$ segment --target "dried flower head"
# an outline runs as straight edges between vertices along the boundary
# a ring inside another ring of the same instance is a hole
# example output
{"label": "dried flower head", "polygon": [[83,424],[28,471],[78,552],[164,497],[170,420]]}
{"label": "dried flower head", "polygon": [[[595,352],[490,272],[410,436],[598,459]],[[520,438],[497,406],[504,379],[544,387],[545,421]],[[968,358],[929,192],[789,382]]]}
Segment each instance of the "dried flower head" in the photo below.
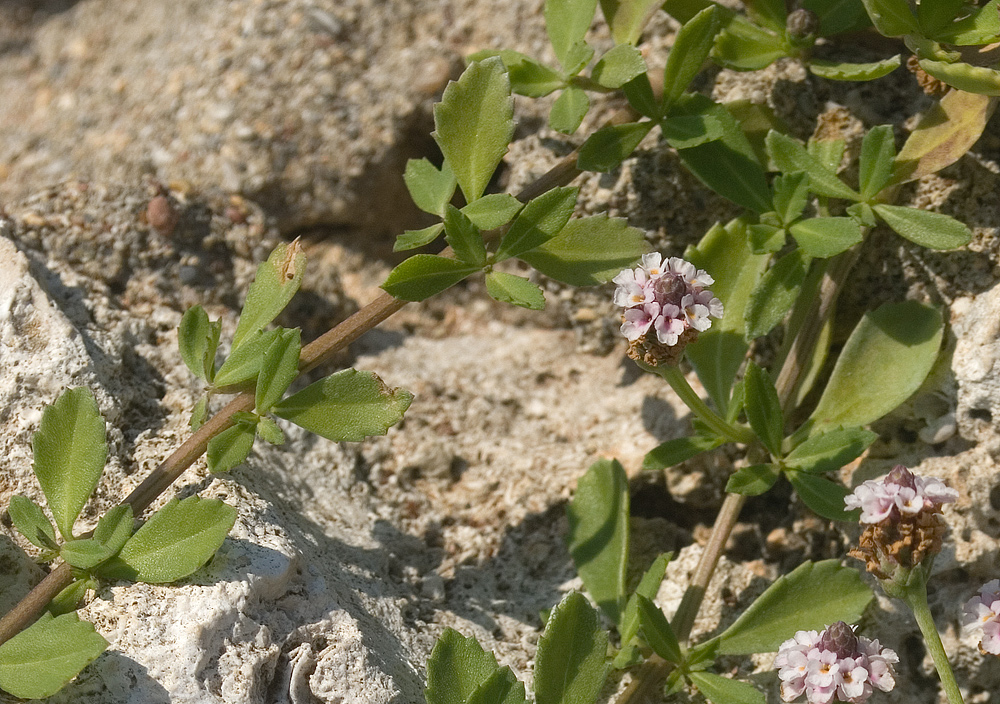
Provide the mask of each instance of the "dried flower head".
{"label": "dried flower head", "polygon": [[868,571],[883,579],[889,579],[896,566],[912,568],[940,551],[946,528],[940,515],[943,504],[956,501],[958,492],[946,486],[939,478],[916,476],[902,465],[896,465],[883,480],[865,482],[845,498],[845,506],[850,510],[861,508],[860,522],[867,525],[860,539],[858,548],[852,550],[849,554],[866,562]]}
{"label": "dried flower head", "polygon": [[793,638],[786,641],[781,645],[775,660],[781,682],[781,698],[788,703],[804,693],[809,704],[825,704],[829,702],[848,702],[855,704],[866,701],[875,688],[888,693],[895,685],[893,664],[898,663],[898,656],[893,650],[881,647],[878,641],[855,635],[852,627],[843,622],[836,622],[821,633],[816,631],[798,631]]}
{"label": "dried flower head", "polygon": [[978,595],[969,600],[964,606],[963,620],[963,627],[968,631],[981,631],[982,635],[979,647],[981,652],[1000,656],[1000,580],[991,580],[980,589]]}
{"label": "dried flower head", "polygon": [[706,330],[711,326],[710,317],[722,318],[724,305],[706,287],[715,282],[711,276],[682,259],[674,257],[664,260],[658,252],[643,255],[639,268],[622,270],[613,280],[618,286],[614,294],[614,303],[624,309],[621,331],[630,342],[629,357],[653,366],[664,364],[676,364],[685,345],[695,340],[699,332]]}

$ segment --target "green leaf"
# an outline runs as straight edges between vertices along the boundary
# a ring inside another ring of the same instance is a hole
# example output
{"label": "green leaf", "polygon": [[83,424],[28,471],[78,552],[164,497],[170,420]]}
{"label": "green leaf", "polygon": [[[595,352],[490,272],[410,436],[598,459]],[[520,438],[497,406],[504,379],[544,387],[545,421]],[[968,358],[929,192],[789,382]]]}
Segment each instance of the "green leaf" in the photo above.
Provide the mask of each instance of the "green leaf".
{"label": "green leaf", "polygon": [[526,697],[524,685],[518,680],[509,667],[504,666],[492,674],[481,684],[475,690],[467,700],[467,704],[524,704]]}
{"label": "green leaf", "polygon": [[831,173],[836,174],[841,166],[846,148],[846,141],[843,139],[810,139],[806,146],[807,152],[819,161],[821,166]]}
{"label": "green leaf", "polygon": [[848,623],[857,621],[872,598],[872,592],[863,582],[857,570],[841,566],[838,560],[826,560],[817,563],[805,562],[787,575],[780,577],[728,628],[720,636],[719,653],[739,655],[777,651],[782,642],[799,630],[820,630],[840,619]]}
{"label": "green leaf", "polygon": [[954,249],[969,243],[972,238],[972,232],[965,224],[947,215],[908,207],[877,204],[874,209],[878,216],[896,232],[905,238],[924,247],[941,250]]}
{"label": "green leaf", "polygon": [[389,428],[401,420],[412,399],[412,394],[403,389],[387,387],[376,374],[346,368],[314,383],[277,404],[273,410],[275,414],[325,438],[335,441],[359,441],[369,436],[385,434]]}
{"label": "green leaf", "polygon": [[916,19],[911,10],[907,0],[862,0],[872,22],[878,31],[885,36],[890,37],[901,36],[911,34],[920,34],[920,29]]}
{"label": "green leaf", "polygon": [[894,409],[913,394],[923,382],[937,358],[943,333],[942,317],[939,311],[911,300],[897,304],[887,304],[865,314],[844,346],[821,398],[811,417],[811,435],[833,428],[863,426],[880,418]]}
{"label": "green leaf", "polygon": [[787,469],[785,474],[800,498],[809,508],[819,515],[830,520],[845,522],[857,522],[858,516],[858,511],[846,511],[844,499],[851,492],[843,486],[816,474],[792,469]]}
{"label": "green leaf", "polygon": [[467,704],[477,689],[500,669],[493,655],[484,651],[474,637],[466,638],[451,628],[447,628],[436,643],[427,664],[427,685],[425,691],[426,704]]}
{"label": "green leaf", "polygon": [[545,306],[545,297],[540,287],[525,278],[504,272],[492,271],[486,275],[485,280],[487,291],[490,296],[498,301],[515,305],[533,310],[543,310]]}
{"label": "green leaf", "polygon": [[748,15],[754,22],[782,33],[785,29],[787,14],[784,0],[745,0],[744,4],[747,9]]}
{"label": "green leaf", "polygon": [[762,224],[751,225],[747,227],[749,237],[750,249],[754,254],[765,254],[777,252],[783,248],[787,239],[787,230],[783,228],[761,223]]}
{"label": "green leaf", "polygon": [[863,4],[860,0],[803,0],[801,6],[816,13],[820,21],[820,27],[819,36],[827,37],[844,32],[855,31],[860,31],[871,27],[871,23]]}
{"label": "green leaf", "polygon": [[418,230],[408,230],[397,237],[393,247],[393,252],[405,251],[424,246],[432,242],[440,235],[444,228],[443,223],[437,223],[426,228]]}
{"label": "green leaf", "polygon": [[650,16],[658,10],[663,0],[601,0],[602,12],[611,30],[612,36],[616,44],[637,44],[644,28]]}
{"label": "green leaf", "polygon": [[933,38],[940,42],[961,46],[989,44],[996,42],[1000,31],[1000,0],[991,0],[984,5],[975,9],[965,18],[956,22],[950,22],[934,33]]}
{"label": "green leaf", "polygon": [[32,438],[34,461],[33,468],[46,498],[48,506],[61,535],[68,540],[72,539],[72,526],[96,486],[105,465],[107,454],[105,423],[90,389],[80,387],[64,391],[58,399],[44,410],[39,428]]}
{"label": "green leaf", "polygon": [[747,364],[744,380],[745,386],[745,411],[751,427],[767,449],[776,458],[781,458],[781,444],[784,432],[784,419],[780,403],[773,383],[765,371],[750,360]]}
{"label": "green leaf", "polygon": [[134,517],[132,507],[128,504],[119,504],[108,511],[99,521],[93,535],[93,539],[107,548],[113,556],[120,551],[132,534]]}
{"label": "green leaf", "polygon": [[891,183],[901,183],[934,173],[957,161],[978,141],[998,102],[987,96],[961,91],[951,91],[924,114],[897,156]]}
{"label": "green leaf", "polygon": [[946,25],[953,22],[962,12],[966,0],[937,0],[933,2],[922,2],[916,7],[919,24],[925,36],[932,36]]}
{"label": "green leaf", "polygon": [[285,440],[285,436],[283,432],[273,419],[266,417],[261,417],[256,429],[256,434],[268,443],[276,445],[284,444]]}
{"label": "green leaf", "polygon": [[678,641],[669,623],[660,608],[655,605],[650,599],[640,594],[636,595],[640,625],[645,641],[659,656],[670,662],[678,664],[683,662]]}
{"label": "green leaf", "polygon": [[763,494],[771,488],[780,476],[780,470],[775,464],[758,464],[738,469],[727,481],[725,492],[739,494],[745,496],[755,496]]}
{"label": "green leaf", "polygon": [[629,506],[628,479],[622,466],[616,461],[602,460],[593,464],[579,481],[576,492],[567,509],[569,528],[567,539],[570,553],[584,585],[598,605],[613,622],[619,623],[626,600],[626,580],[629,545]]}
{"label": "green leaf", "polygon": [[211,472],[227,472],[244,462],[251,451],[255,436],[255,427],[242,424],[237,424],[218,434],[209,441],[206,454],[208,467]]}
{"label": "green leaf", "polygon": [[567,134],[572,134],[577,130],[590,107],[590,101],[585,91],[575,86],[569,86],[559,95],[553,104],[549,117],[549,124],[552,129]]}
{"label": "green leaf", "polygon": [[921,58],[919,65],[929,75],[953,87],[966,92],[990,96],[1000,96],[1000,71],[990,68],[975,66],[963,63],[950,63]]}
{"label": "green leaf", "polygon": [[873,127],[865,136],[861,148],[859,166],[859,187],[862,199],[868,201],[878,194],[888,182],[893,168],[896,151],[892,127],[887,125]]}
{"label": "green leaf", "polygon": [[701,453],[719,447],[723,442],[722,438],[694,435],[664,442],[646,454],[643,461],[642,470],[647,471],[659,471],[679,464]]}
{"label": "green leaf", "polygon": [[765,704],[766,700],[765,695],[749,683],[736,680],[705,671],[692,671],[687,674],[692,683],[707,700],[716,704]]}
{"label": "green leaf", "polygon": [[712,115],[682,115],[663,119],[660,124],[664,137],[670,145],[676,149],[686,149],[723,138],[724,134],[724,127],[717,117]]}
{"label": "green leaf", "polygon": [[593,286],[609,281],[623,269],[632,266],[648,248],[642,231],[628,226],[624,219],[608,217],[604,214],[570,220],[557,236],[534,249],[522,254],[518,257],[550,278],[575,286]]}
{"label": "green leaf", "polygon": [[826,258],[834,256],[843,252],[862,241],[863,234],[857,221],[849,217],[818,217],[799,222],[791,226],[789,230],[803,251],[811,257]]}
{"label": "green leaf", "polygon": [[557,58],[567,73],[579,62],[576,46],[582,42],[592,22],[597,4],[597,0],[545,0],[544,13],[547,33]]}
{"label": "green leaf", "polygon": [[877,62],[865,63],[853,63],[837,62],[811,58],[808,63],[809,71],[815,75],[828,80],[853,81],[870,81],[886,76],[901,65],[900,54]]}
{"label": "green leaf", "polygon": [[687,168],[708,187],[737,204],[759,213],[763,213],[772,210],[770,189],[763,169],[749,141],[734,118],[724,107],[701,95],[687,94],[675,101],[669,117],[685,115],[710,115],[719,121],[722,128],[722,137],[693,147],[680,149],[678,153]]}
{"label": "green leaf", "polygon": [[708,0],[666,0],[662,5],[664,10],[680,23],[686,23],[698,13],[707,7],[712,6],[713,3]]}
{"label": "green leaf", "polygon": [[71,613],[55,617],[44,615],[32,625],[0,646],[0,688],[17,697],[28,699],[38,699],[50,696],[56,693],[88,664],[97,658],[108,646],[107,641],[96,633],[92,624],[79,619],[76,614]]}
{"label": "green leaf", "polygon": [[746,222],[742,219],[735,219],[723,227],[715,224],[705,235],[696,248],[689,248],[684,257],[707,272],[716,280],[711,289],[724,305],[724,317],[705,332],[700,334],[697,341],[687,347],[686,354],[696,369],[699,378],[718,409],[725,414],[730,407],[730,396],[733,382],[748,350],[744,337],[745,330],[744,315],[751,292],[756,288],[768,262],[769,256],[752,254],[747,245]]}
{"label": "green leaf", "polygon": [[216,387],[226,387],[245,383],[257,378],[266,352],[280,335],[280,331],[276,329],[265,331],[256,331],[253,336],[246,338],[240,346],[234,348],[217,372],[215,382]]}
{"label": "green leaf", "polygon": [[178,329],[178,340],[181,357],[188,369],[197,377],[207,382],[212,382],[214,375],[214,360],[221,330],[221,322],[209,322],[207,314],[199,304],[185,311]]}
{"label": "green leaf", "polygon": [[88,570],[113,557],[107,547],[92,539],[79,539],[68,541],[61,546],[59,553],[60,557],[71,566],[83,570]]}
{"label": "green leaf", "polygon": [[801,216],[808,200],[809,186],[808,176],[803,170],[779,175],[775,179],[773,185],[774,196],[773,198],[775,211],[783,224],[789,225]]}
{"label": "green leaf", "polygon": [[857,427],[851,428],[840,428],[812,436],[794,448],[784,459],[784,464],[788,467],[814,473],[837,471],[859,457],[878,437],[876,433]]}
{"label": "green leaf", "polygon": [[653,92],[648,75],[644,73],[638,76],[623,86],[622,90],[631,107],[644,116],[658,120],[662,115],[661,105]]}
{"label": "green leaf", "polygon": [[434,215],[442,216],[446,205],[450,202],[454,194],[457,184],[454,174],[446,160],[439,169],[426,158],[408,160],[404,172],[404,181],[412,199],[419,209]]}
{"label": "green leaf", "polygon": [[784,38],[772,32],[759,27],[739,17],[735,16],[716,37],[712,56],[721,65],[727,68],[743,71],[758,70],[765,68],[776,60],[790,55],[791,48],[787,46]]}
{"label": "green leaf", "polygon": [[[656,596],[664,577],[667,566],[673,557],[673,553],[665,553],[658,556],[643,575],[636,589],[627,602],[619,627],[623,651],[639,633],[640,623],[638,596],[642,596],[649,600],[653,600]],[[614,667],[620,667],[617,663]]]}
{"label": "green leaf", "polygon": [[250,286],[232,343],[232,351],[237,350],[244,341],[252,338],[275,318],[288,304],[300,287],[306,263],[306,258],[297,240],[287,244],[279,244],[273,251],[267,260],[258,267],[254,281]]}
{"label": "green leaf", "polygon": [[469,64],[457,82],[450,82],[443,94],[442,101],[434,106],[435,131],[433,135],[446,160],[450,165],[467,202],[471,203],[481,196],[505,153],[513,134],[513,100],[510,93],[510,83],[502,61],[498,56]]}
{"label": "green leaf", "polygon": [[219,500],[192,496],[182,500],[173,499],[153,515],[128,541],[117,557],[99,569],[100,576],[110,579],[123,579],[148,583],[169,583],[187,577],[208,562],[221,546],[236,520],[238,511]]}
{"label": "green leaf", "polygon": [[751,295],[745,311],[746,337],[748,341],[767,334],[783,319],[797,298],[808,269],[810,258],[798,249],[790,252],[779,259],[763,276]]}
{"label": "green leaf", "polygon": [[208,411],[208,404],[210,395],[206,393],[196,403],[192,411],[189,423],[192,431],[195,431],[203,425],[207,417]]}
{"label": "green leaf", "polygon": [[92,585],[96,586],[92,579],[77,579],[72,582],[55,596],[46,608],[47,612],[54,616],[58,616],[70,613],[77,610],[87,591]]}
{"label": "green leaf", "polygon": [[567,60],[568,62],[564,67],[566,76],[574,76],[582,71],[588,65],[594,54],[594,49],[582,41],[575,44],[570,48]]}
{"label": "green leaf", "polygon": [[447,204],[444,219],[446,240],[453,250],[457,259],[469,266],[480,268],[485,265],[487,257],[486,249],[480,231],[467,216],[453,206]]}
{"label": "green leaf", "polygon": [[48,550],[58,549],[53,526],[40,507],[27,497],[15,494],[11,496],[8,508],[8,513],[15,528],[30,542],[37,547]]}
{"label": "green leaf", "polygon": [[809,153],[806,148],[793,138],[772,130],[767,134],[766,141],[768,153],[778,169],[785,173],[803,171],[808,174],[810,190],[821,195],[855,201],[860,200],[860,194],[847,186],[817,158]]}
{"label": "green leaf", "polygon": [[642,55],[635,47],[628,44],[619,44],[603,55],[596,65],[591,73],[592,80],[605,87],[615,89],[619,88],[647,70]]}
{"label": "green leaf", "polygon": [[299,329],[280,330],[280,333],[264,354],[255,390],[255,412],[260,415],[265,415],[281,398],[298,373],[301,334]]}
{"label": "green leaf", "polygon": [[719,12],[714,4],[702,10],[688,21],[678,30],[664,69],[664,101],[668,106],[684,93],[691,82],[700,71],[708,57],[720,28]]}
{"label": "green leaf", "polygon": [[409,301],[421,301],[445,290],[481,268],[458,260],[434,255],[418,254],[404,261],[393,270],[382,285],[383,289],[394,297]]}
{"label": "green leaf", "polygon": [[491,194],[483,197],[474,202],[463,207],[460,212],[482,231],[492,230],[503,226],[516,216],[524,205],[511,194]]}
{"label": "green leaf", "polygon": [[579,189],[574,187],[562,187],[552,189],[533,199],[526,204],[503,238],[493,259],[497,262],[520,255],[525,252],[536,248],[553,238],[564,228],[573,212]]}
{"label": "green leaf", "polygon": [[497,50],[489,49],[476,52],[466,57],[467,62],[478,62],[493,56],[499,56],[506,67],[513,92],[530,97],[543,97],[566,85],[566,81],[560,73],[538,62],[526,55],[512,50]]}
{"label": "green leaf", "polygon": [[580,593],[570,592],[553,610],[538,644],[534,674],[534,690],[537,704],[594,704],[605,682],[607,669],[605,662],[608,638],[607,633],[600,629],[596,612]]}
{"label": "green leaf", "polygon": [[656,123],[649,121],[606,126],[596,130],[580,147],[577,160],[577,167],[584,171],[607,172],[617,168],[623,160],[631,155]]}

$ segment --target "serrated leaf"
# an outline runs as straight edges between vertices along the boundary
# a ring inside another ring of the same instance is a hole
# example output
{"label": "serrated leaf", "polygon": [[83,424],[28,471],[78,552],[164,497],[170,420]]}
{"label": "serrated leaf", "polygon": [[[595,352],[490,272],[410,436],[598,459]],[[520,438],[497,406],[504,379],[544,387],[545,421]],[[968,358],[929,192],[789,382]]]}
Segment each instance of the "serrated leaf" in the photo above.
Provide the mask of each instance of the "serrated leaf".
{"label": "serrated leaf", "polygon": [[443,232],[444,228],[443,223],[437,223],[426,228],[418,230],[407,230],[402,234],[397,237],[393,247],[394,252],[409,250],[424,246],[432,242]]}
{"label": "serrated leaf", "polygon": [[860,456],[878,437],[877,433],[857,427],[852,428],[840,428],[812,436],[794,448],[783,460],[786,466],[808,472],[817,473],[839,470]]}
{"label": "serrated leaf", "polygon": [[887,75],[896,69],[901,65],[900,54],[877,62],[863,63],[855,63],[837,62],[811,58],[808,63],[809,71],[815,75],[828,80],[853,81],[871,81]]}
{"label": "serrated leaf", "polygon": [[762,277],[750,297],[745,311],[746,339],[749,341],[767,334],[782,320],[794,304],[806,275],[810,260],[801,250],[796,249],[781,257]]}
{"label": "serrated leaf", "polygon": [[577,130],[590,107],[590,101],[585,91],[575,86],[568,86],[557,98],[553,104],[549,117],[549,124],[551,128],[565,134],[572,134]]}
{"label": "serrated leaf", "polygon": [[446,240],[454,252],[457,259],[469,266],[480,268],[486,264],[487,253],[481,233],[468,217],[453,206],[447,204],[444,219]]}
{"label": "serrated leaf", "polygon": [[306,264],[306,256],[296,239],[291,243],[278,245],[272,252],[267,260],[258,267],[254,281],[249,288],[232,343],[232,351],[237,350],[244,341],[250,339],[272,321],[288,304],[300,287]]}
{"label": "serrated leaf", "polygon": [[481,268],[458,260],[434,255],[418,254],[404,261],[393,270],[382,285],[383,289],[394,297],[409,301],[421,301],[445,290]]}
{"label": "serrated leaf", "polygon": [[597,0],[546,0],[544,7],[546,30],[555,53],[563,68],[570,72],[578,61],[574,52],[574,46],[582,42],[592,22],[597,5]]}
{"label": "serrated leaf", "polygon": [[598,61],[591,73],[591,79],[605,87],[613,89],[619,88],[647,70],[641,53],[634,46],[627,44],[619,44],[603,55]]}
{"label": "serrated leaf", "polygon": [[225,387],[243,384],[257,378],[266,352],[280,335],[280,330],[256,331],[253,336],[245,339],[239,347],[235,347],[223,363],[216,374],[215,383],[216,387]]}
{"label": "serrated leaf", "polygon": [[513,134],[513,103],[508,77],[502,61],[498,56],[469,64],[457,82],[450,82],[444,92],[441,102],[434,106],[435,131],[433,136],[446,160],[450,165],[467,202],[471,203],[482,195],[507,149]]}
{"label": "serrated leaf", "polygon": [[780,58],[790,55],[791,49],[786,43],[783,37],[755,25],[735,15],[727,24],[725,28],[716,36],[712,57],[723,67],[742,71],[761,70]]}
{"label": "serrated leaf", "polygon": [[663,0],[601,0],[601,8],[616,44],[637,44],[644,28],[650,16],[655,13],[661,4]]}
{"label": "serrated leaf", "polygon": [[80,387],[64,391],[58,399],[44,410],[39,428],[32,438],[34,460],[33,469],[45,496],[47,503],[60,534],[67,540],[72,539],[72,526],[94,489],[103,471],[107,456],[105,423],[90,389]]}
{"label": "serrated leaf", "polygon": [[213,324],[204,310],[199,304],[185,311],[178,329],[178,341],[181,357],[188,369],[197,377],[207,382],[211,382],[214,374],[214,358],[221,329],[220,323]]}
{"label": "serrated leaf", "polygon": [[580,593],[570,592],[552,611],[543,634],[539,640],[534,671],[534,687],[536,704],[594,704],[605,682],[607,669],[605,662],[608,638],[607,633],[600,629],[596,612]]}
{"label": "serrated leaf", "polygon": [[314,383],[277,404],[273,410],[274,414],[330,440],[356,442],[373,435],[384,435],[390,427],[401,420],[412,399],[412,394],[401,388],[388,388],[376,374],[346,368]]}
{"label": "serrated leaf", "polygon": [[649,249],[642,231],[628,226],[624,219],[608,217],[602,214],[594,216],[570,220],[558,235],[536,248],[522,254],[518,257],[550,278],[575,286],[593,286],[609,281],[623,269],[631,266]]}
{"label": "serrated leaf", "polygon": [[783,228],[761,223],[760,224],[750,225],[747,227],[750,249],[753,254],[767,254],[776,252],[783,248],[787,239],[787,230]]}
{"label": "serrated leaf", "polygon": [[892,172],[896,151],[892,126],[882,125],[871,128],[862,141],[859,164],[859,188],[862,198],[867,201],[877,195],[888,182]]}
{"label": "serrated leaf", "polygon": [[490,194],[483,197],[474,202],[463,207],[460,212],[472,222],[478,228],[485,231],[492,230],[503,226],[516,216],[523,206],[519,200],[510,194]]}
{"label": "serrated leaf", "polygon": [[443,215],[444,207],[452,200],[457,184],[454,173],[446,160],[442,165],[440,169],[432,164],[427,158],[408,159],[404,173],[404,182],[415,205],[421,210],[437,216]]}
{"label": "serrated leaf", "polygon": [[878,31],[885,36],[892,37],[914,34],[920,35],[920,29],[916,19],[911,10],[907,0],[862,0],[872,22]]}
{"label": "serrated leaf", "polygon": [[506,67],[513,92],[530,97],[543,97],[566,85],[566,81],[560,73],[536,61],[530,57],[517,51],[502,49],[503,50],[487,49],[472,54],[466,57],[467,62],[478,62],[493,56],[499,56]]}
{"label": "serrated leaf", "polygon": [[525,278],[504,272],[492,271],[486,275],[485,280],[487,292],[495,300],[533,310],[543,310],[545,306],[545,297],[540,287]]}
{"label": "serrated leaf", "polygon": [[658,471],[677,465],[701,453],[719,447],[723,442],[722,438],[694,435],[664,442],[646,454],[643,461],[642,470],[647,471]]}
{"label": "serrated leaf", "polygon": [[684,115],[664,118],[660,123],[664,138],[675,149],[688,149],[712,141],[720,139],[724,136],[724,127],[717,117],[713,115],[707,114],[705,115]]}
{"label": "serrated leaf", "polygon": [[788,469],[785,474],[801,500],[813,511],[819,515],[830,520],[845,522],[856,522],[858,518],[858,512],[845,510],[844,498],[851,492],[841,485],[816,474],[798,470]]}
{"label": "serrated leaf", "polygon": [[798,222],[790,227],[789,231],[801,248],[808,256],[816,258],[828,258],[841,253],[863,240],[863,234],[857,221],[849,217],[818,217]]}
{"label": "serrated leaf", "polygon": [[660,608],[644,595],[638,594],[636,596],[641,631],[646,642],[659,656],[670,662],[680,664],[683,660],[677,639],[669,623]]}
{"label": "serrated leaf", "polygon": [[243,463],[247,458],[252,448],[255,436],[255,427],[242,424],[237,424],[223,431],[211,439],[208,444],[206,455],[208,467],[211,472],[227,472]]}
{"label": "serrated leaf", "polygon": [[677,32],[673,46],[668,55],[664,73],[664,102],[668,105],[685,92],[708,58],[720,27],[720,23],[716,6],[712,5],[702,10],[683,25]]}
{"label": "serrated leaf", "polygon": [[821,166],[831,173],[836,174],[840,169],[846,149],[846,141],[843,139],[810,139],[807,143],[806,148],[808,153],[819,161]]}
{"label": "serrated leaf", "polygon": [[623,160],[631,155],[656,123],[649,121],[605,126],[593,133],[580,147],[577,159],[577,167],[585,171],[606,172],[617,168]]}
{"label": "serrated leaf", "polygon": [[747,364],[744,380],[745,388],[745,411],[752,429],[772,455],[778,459],[781,455],[781,443],[784,431],[784,420],[780,403],[773,383],[767,373],[750,360]]}
{"label": "serrated leaf", "polygon": [[148,583],[169,583],[187,577],[208,562],[221,546],[236,520],[237,511],[220,500],[192,496],[182,500],[173,499],[151,517],[128,541],[117,557],[99,568],[99,574],[108,579],[124,579]]}
{"label": "serrated leaf", "polygon": [[613,622],[619,623],[626,600],[626,583],[629,537],[629,505],[628,480],[622,465],[616,461],[602,460],[593,464],[578,482],[576,492],[567,509],[569,528],[567,539],[570,553],[584,585],[598,605]]}
{"label": "serrated leaf", "polygon": [[467,700],[467,704],[522,704],[526,701],[525,686],[517,679],[509,667],[504,666],[492,674],[477,688]]}
{"label": "serrated leaf", "polygon": [[765,695],[750,683],[736,680],[705,671],[692,671],[687,674],[692,683],[707,700],[716,704],[763,704],[767,701]]}
{"label": "serrated leaf", "polygon": [[266,416],[261,418],[256,428],[256,434],[268,443],[275,445],[283,445],[286,439],[284,433],[274,420]]}
{"label": "serrated leaf", "polygon": [[965,224],[947,215],[908,207],[878,204],[873,207],[877,215],[898,234],[919,245],[929,248],[943,250],[954,249],[968,244],[972,238],[972,232]]}
{"label": "serrated leaf", "polygon": [[728,478],[725,491],[746,496],[758,496],[769,490],[777,480],[780,475],[780,469],[775,464],[759,464],[741,468]]}
{"label": "serrated leaf", "polygon": [[92,624],[79,619],[76,614],[70,613],[54,617],[44,615],[32,625],[0,646],[0,688],[17,697],[28,699],[39,699],[53,695],[107,648],[108,642],[96,632]]}
{"label": "serrated leaf", "polygon": [[837,560],[826,560],[817,563],[805,562],[787,575],[780,577],[728,628],[719,637],[719,653],[740,655],[776,651],[783,641],[792,637],[797,630],[820,630],[840,619],[848,623],[857,621],[873,596],[871,590],[863,583],[857,570],[841,566]]}
{"label": "serrated leaf", "polygon": [[808,176],[803,170],[779,175],[775,179],[773,185],[774,195],[773,199],[775,211],[783,224],[788,225],[799,218],[802,214],[808,199],[809,187]]}
{"label": "serrated leaf", "polygon": [[255,391],[255,410],[258,415],[266,415],[273,405],[279,401],[298,373],[301,334],[299,329],[281,330],[279,335],[267,349],[263,357]]}
{"label": "serrated leaf", "polygon": [[8,512],[14,526],[29,542],[40,548],[50,550],[57,548],[54,528],[42,509],[29,498],[19,495],[12,495],[8,507]]}
{"label": "serrated leaf", "polygon": [[477,689],[500,669],[493,655],[484,651],[474,637],[465,638],[455,630],[448,628],[442,634],[435,645],[427,664],[427,685],[425,691],[426,704],[466,704]]}
{"label": "serrated leaf", "polygon": [[768,153],[778,169],[785,173],[803,171],[808,175],[810,191],[821,195],[855,201],[860,199],[860,195],[845,184],[817,158],[810,154],[804,146],[791,137],[772,130],[767,135],[766,142]]}
{"label": "serrated leaf", "polygon": [[574,187],[561,187],[552,189],[533,199],[526,204],[504,236],[493,259],[497,262],[520,255],[525,252],[536,248],[553,238],[564,228],[572,214],[578,194],[579,189]]}

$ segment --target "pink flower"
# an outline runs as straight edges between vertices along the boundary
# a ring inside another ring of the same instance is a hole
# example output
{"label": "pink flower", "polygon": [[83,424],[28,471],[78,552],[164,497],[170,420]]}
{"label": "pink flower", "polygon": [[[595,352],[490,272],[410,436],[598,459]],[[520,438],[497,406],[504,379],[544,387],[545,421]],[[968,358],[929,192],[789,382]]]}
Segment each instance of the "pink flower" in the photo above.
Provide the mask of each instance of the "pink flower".
{"label": "pink flower", "polygon": [[898,519],[902,517],[913,517],[923,512],[939,512],[942,505],[957,500],[959,492],[946,486],[940,479],[933,477],[922,477],[915,475],[902,465],[897,465],[886,477],[877,481],[872,480],[866,481],[855,489],[853,493],[845,497],[845,506],[849,509],[862,509],[860,523],[876,524],[889,519]]}
{"label": "pink flower", "polygon": [[858,704],[867,700],[874,690],[889,691],[895,686],[893,664],[898,663],[898,656],[890,649],[881,647],[878,641],[855,635],[852,627],[843,622],[837,622],[821,633],[814,631],[800,631],[781,645],[775,661],[781,683],[782,701],[791,702],[804,693],[809,704],[825,704],[836,701]]}
{"label": "pink flower", "polygon": [[1000,656],[1000,580],[993,580],[985,584],[979,591],[979,594],[971,599],[964,605],[963,626],[967,632],[982,628],[982,635],[980,646],[980,651]]}

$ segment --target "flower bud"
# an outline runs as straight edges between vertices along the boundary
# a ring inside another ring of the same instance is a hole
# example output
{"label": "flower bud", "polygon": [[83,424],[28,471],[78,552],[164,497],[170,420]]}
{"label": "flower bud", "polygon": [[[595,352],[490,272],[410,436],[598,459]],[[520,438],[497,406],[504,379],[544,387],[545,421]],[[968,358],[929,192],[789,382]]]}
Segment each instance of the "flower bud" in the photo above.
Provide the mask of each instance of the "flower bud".
{"label": "flower bud", "polygon": [[806,47],[814,44],[820,28],[820,21],[818,15],[813,11],[800,8],[787,15],[786,28],[789,38],[794,45],[800,47]]}

